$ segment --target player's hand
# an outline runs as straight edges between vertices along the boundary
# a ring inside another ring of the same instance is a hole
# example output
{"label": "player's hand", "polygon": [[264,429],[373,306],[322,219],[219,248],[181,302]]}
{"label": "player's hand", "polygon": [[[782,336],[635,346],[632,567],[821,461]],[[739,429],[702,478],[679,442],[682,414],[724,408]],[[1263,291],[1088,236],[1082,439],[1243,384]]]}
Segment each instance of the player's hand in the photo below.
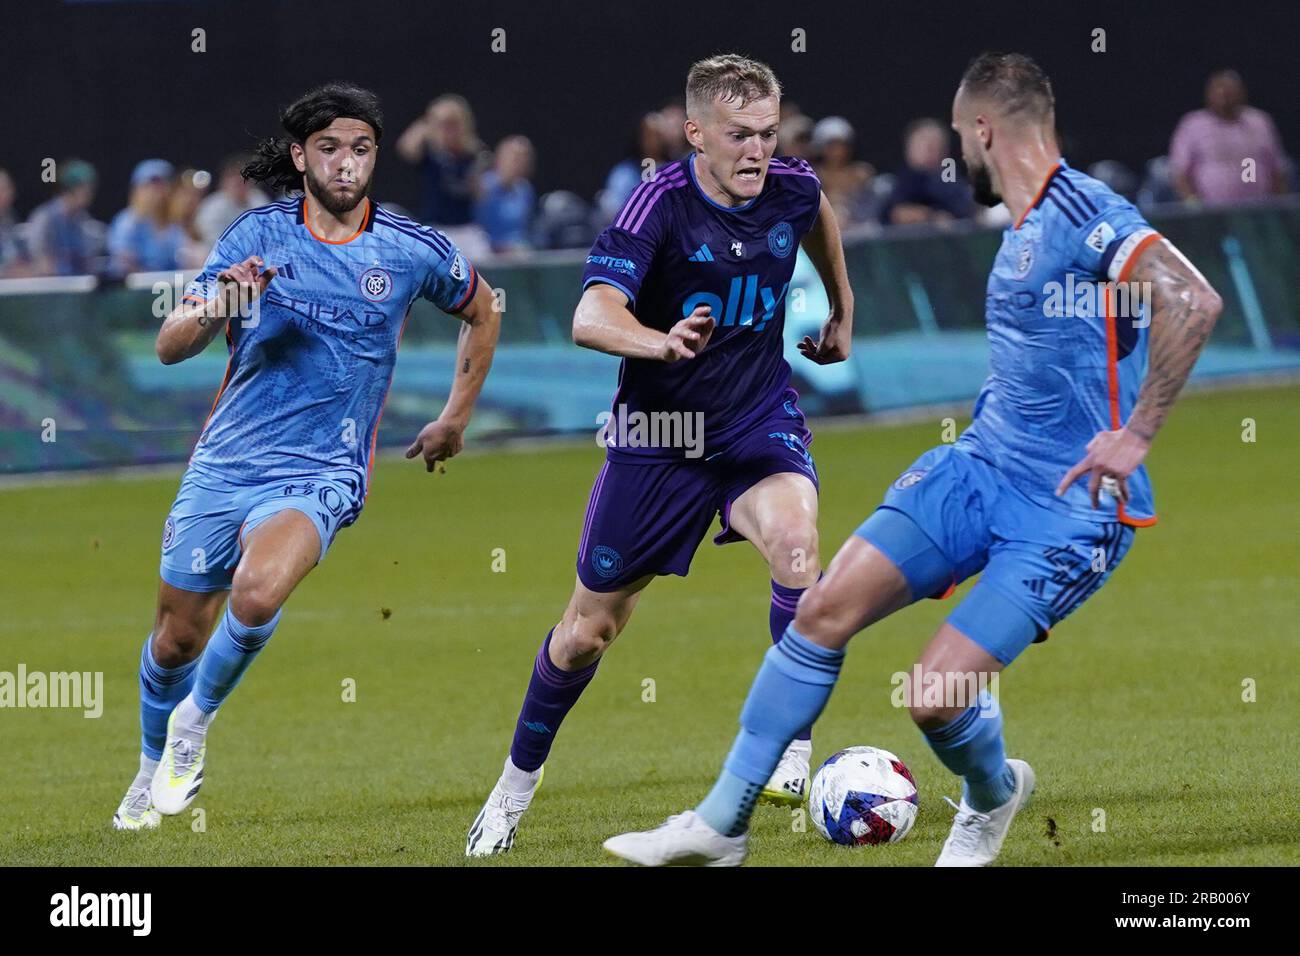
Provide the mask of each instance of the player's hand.
{"label": "player's hand", "polygon": [[683,359],[693,359],[705,348],[715,327],[715,321],[712,317],[710,306],[700,305],[695,308],[691,315],[676,323],[669,332],[661,350],[659,358],[663,361],[670,363]]}
{"label": "player's hand", "polygon": [[230,266],[218,273],[217,280],[222,293],[226,296],[227,307],[227,316],[244,315],[251,303],[261,296],[277,272],[276,268],[263,269],[264,260],[257,256],[250,256],[242,262]]}
{"label": "player's hand", "polygon": [[447,420],[441,418],[429,423],[421,430],[414,442],[406,451],[405,458],[410,459],[423,454],[427,472],[433,472],[436,466],[440,474],[446,470],[440,463],[459,453],[463,447],[463,435],[466,424],[456,421]]}
{"label": "player's hand", "polygon": [[851,350],[851,324],[845,322],[838,316],[832,314],[827,320],[817,341],[806,335],[798,344],[798,349],[805,358],[819,365],[831,364],[844,361],[849,357]]}
{"label": "player's hand", "polygon": [[1143,463],[1151,442],[1122,426],[1119,430],[1099,432],[1086,446],[1087,455],[1069,470],[1055,491],[1059,498],[1081,475],[1090,474],[1088,489],[1093,509],[1099,507],[1099,494],[1104,482],[1108,485],[1113,484],[1114,490],[1110,492],[1125,504],[1129,499],[1127,477]]}

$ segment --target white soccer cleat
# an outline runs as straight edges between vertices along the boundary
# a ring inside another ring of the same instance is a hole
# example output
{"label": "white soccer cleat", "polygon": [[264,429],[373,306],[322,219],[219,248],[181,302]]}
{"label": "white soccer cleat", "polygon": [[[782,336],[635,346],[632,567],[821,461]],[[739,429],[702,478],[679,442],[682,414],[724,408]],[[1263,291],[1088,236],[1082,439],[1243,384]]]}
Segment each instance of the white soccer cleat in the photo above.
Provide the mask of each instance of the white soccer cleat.
{"label": "white soccer cleat", "polygon": [[203,781],[206,745],[205,741],[196,742],[188,738],[175,735],[172,728],[175,716],[174,710],[168,721],[167,736],[162,756],[152,778],[150,791],[154,808],[163,815],[179,814],[188,807],[198,793]]}
{"label": "white soccer cleat", "polygon": [[113,816],[112,823],[113,829],[131,831],[157,828],[160,823],[160,814],[154,809],[149,787],[131,787],[127,792]]}
{"label": "white soccer cleat", "polygon": [[1016,780],[1016,786],[1012,796],[1005,804],[987,812],[976,811],[962,799],[949,836],[935,865],[939,867],[974,867],[987,865],[996,859],[1015,814],[1028,802],[1035,785],[1035,773],[1026,761],[1015,759],[1007,759]]}
{"label": "white soccer cleat", "polygon": [[602,844],[605,850],[615,856],[641,866],[689,866],[732,867],[741,865],[747,854],[748,831],[734,837],[723,836],[711,827],[692,809],[671,817],[661,826],[649,831],[625,833],[608,839]]}
{"label": "white soccer cleat", "polygon": [[808,791],[812,746],[809,740],[793,740],[783,754],[777,767],[758,797],[760,802],[787,807],[798,807],[803,803]]}
{"label": "white soccer cleat", "polygon": [[528,808],[541,783],[544,767],[539,769],[539,773],[531,791],[526,794],[518,794],[506,790],[499,779],[468,832],[465,852],[467,857],[484,857],[508,852],[513,847],[520,818]]}

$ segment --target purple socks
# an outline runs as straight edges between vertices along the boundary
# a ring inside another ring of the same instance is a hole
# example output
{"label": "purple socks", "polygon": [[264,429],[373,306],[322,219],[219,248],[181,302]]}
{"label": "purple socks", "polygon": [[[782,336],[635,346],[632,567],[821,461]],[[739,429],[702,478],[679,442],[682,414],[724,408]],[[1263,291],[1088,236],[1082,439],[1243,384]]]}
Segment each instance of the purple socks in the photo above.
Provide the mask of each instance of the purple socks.
{"label": "purple socks", "polygon": [[533,772],[544,763],[563,719],[574,705],[595,674],[599,661],[577,671],[564,671],[555,666],[548,655],[553,628],[539,649],[524,701],[519,715],[510,753],[512,763],[521,770]]}

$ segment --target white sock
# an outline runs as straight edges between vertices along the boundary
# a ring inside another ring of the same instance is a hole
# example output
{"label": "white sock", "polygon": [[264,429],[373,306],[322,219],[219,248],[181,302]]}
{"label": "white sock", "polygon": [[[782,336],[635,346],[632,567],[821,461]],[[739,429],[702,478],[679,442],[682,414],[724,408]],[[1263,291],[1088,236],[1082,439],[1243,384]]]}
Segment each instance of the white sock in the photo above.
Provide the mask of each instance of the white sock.
{"label": "white sock", "polygon": [[159,762],[141,751],[139,770],[131,785],[131,789],[148,788]]}
{"label": "white sock", "polygon": [[514,794],[523,796],[531,794],[535,788],[541,776],[541,767],[533,771],[524,771],[515,766],[508,755],[505,762],[501,779],[504,789]]}
{"label": "white sock", "polygon": [[201,710],[195,702],[192,693],[184,698],[175,708],[174,715],[173,730],[178,735],[197,742],[201,742],[205,736],[209,725],[217,712],[207,713]]}
{"label": "white sock", "polygon": [[806,740],[794,739],[790,745],[790,749],[804,756],[810,757],[812,752],[812,744],[811,740]]}

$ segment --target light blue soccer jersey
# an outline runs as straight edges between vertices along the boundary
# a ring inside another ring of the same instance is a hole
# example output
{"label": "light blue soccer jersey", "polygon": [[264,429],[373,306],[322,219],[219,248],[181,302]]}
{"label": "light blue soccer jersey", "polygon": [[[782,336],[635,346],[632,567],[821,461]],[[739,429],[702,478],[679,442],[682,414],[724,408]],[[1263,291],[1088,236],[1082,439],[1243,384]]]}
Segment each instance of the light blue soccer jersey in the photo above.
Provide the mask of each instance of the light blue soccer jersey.
{"label": "light blue soccer jersey", "polygon": [[278,270],[250,318],[231,318],[227,328],[229,362],[226,375],[190,461],[191,470],[241,485],[301,476],[351,474],[364,500],[379,422],[391,380],[399,341],[412,302],[420,295],[452,314],[470,302],[477,284],[477,272],[444,234],[382,209],[368,200],[364,225],[350,238],[332,242],[314,236],[304,218],[304,196],[244,212],[218,239],[202,271],[186,289],[186,301],[204,301],[215,297],[218,272],[255,254]]}
{"label": "light blue soccer jersey", "polygon": [[1007,228],[987,285],[986,314],[991,371],[976,401],[973,421],[956,445],[992,463],[1024,494],[1047,507],[1093,521],[1142,525],[1154,523],[1152,488],[1144,466],[1128,478],[1130,501],[1126,507],[1103,493],[1099,509],[1091,508],[1085,474],[1058,500],[1053,491],[1068,470],[1085,456],[1087,443],[1100,431],[1122,427],[1133,409],[1147,364],[1147,314],[1127,285],[1132,262],[1158,236],[1134,206],[1098,181],[1059,161],[1021,221]]}

